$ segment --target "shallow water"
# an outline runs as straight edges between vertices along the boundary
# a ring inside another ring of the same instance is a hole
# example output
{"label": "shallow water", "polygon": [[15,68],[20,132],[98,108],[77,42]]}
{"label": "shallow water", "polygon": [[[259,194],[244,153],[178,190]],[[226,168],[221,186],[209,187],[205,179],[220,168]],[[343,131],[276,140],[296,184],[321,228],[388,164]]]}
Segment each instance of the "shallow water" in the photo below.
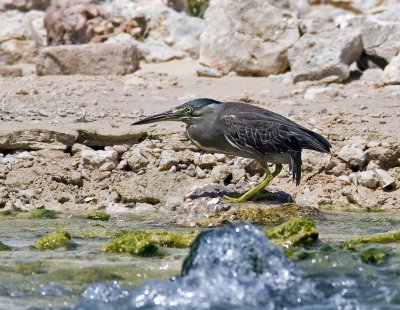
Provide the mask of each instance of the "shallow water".
{"label": "shallow water", "polygon": [[[132,307],[131,301],[138,293],[137,289],[145,280],[167,279],[174,275],[179,275],[183,261],[189,250],[170,249],[163,258],[134,257],[130,255],[105,253],[100,250],[115,233],[126,230],[179,229],[163,224],[120,217],[106,222],[91,221],[78,218],[44,219],[26,220],[4,217],[0,221],[0,241],[13,247],[13,251],[0,252],[0,309],[18,309],[71,308],[78,304],[84,305],[87,300],[96,299],[109,302],[117,299],[120,307]],[[389,258],[381,265],[377,266],[362,262],[358,253],[341,250],[327,251],[312,249],[303,253],[303,259],[294,261],[293,272],[299,280],[295,286],[297,292],[303,287],[312,292],[306,304],[298,302],[295,307],[316,308],[328,306],[333,309],[339,308],[354,309],[360,308],[389,309],[400,309],[400,257],[399,244],[382,245],[390,252]],[[368,234],[400,229],[400,215],[395,213],[325,212],[325,220],[316,221],[322,243],[334,245],[346,239]],[[73,250],[38,251],[31,247],[40,235],[58,229],[68,230],[79,247]],[[287,305],[293,307],[298,298],[291,288],[282,289],[282,293],[291,301],[286,300]],[[156,282],[156,285],[168,286],[170,282]],[[102,237],[87,238],[88,233]],[[286,265],[286,259],[282,258],[280,263]],[[271,298],[271,305],[279,305]],[[95,306],[100,307],[101,302]]]}

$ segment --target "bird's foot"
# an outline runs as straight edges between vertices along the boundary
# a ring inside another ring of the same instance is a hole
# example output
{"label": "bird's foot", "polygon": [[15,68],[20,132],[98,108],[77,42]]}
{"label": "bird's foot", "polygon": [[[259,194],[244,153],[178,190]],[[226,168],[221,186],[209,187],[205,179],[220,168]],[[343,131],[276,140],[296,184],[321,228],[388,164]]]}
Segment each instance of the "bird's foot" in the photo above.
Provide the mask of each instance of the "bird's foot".
{"label": "bird's foot", "polygon": [[239,198],[235,198],[224,195],[223,198],[230,202],[235,203],[242,203],[247,201],[249,199],[244,197],[243,197],[244,195],[240,197]]}

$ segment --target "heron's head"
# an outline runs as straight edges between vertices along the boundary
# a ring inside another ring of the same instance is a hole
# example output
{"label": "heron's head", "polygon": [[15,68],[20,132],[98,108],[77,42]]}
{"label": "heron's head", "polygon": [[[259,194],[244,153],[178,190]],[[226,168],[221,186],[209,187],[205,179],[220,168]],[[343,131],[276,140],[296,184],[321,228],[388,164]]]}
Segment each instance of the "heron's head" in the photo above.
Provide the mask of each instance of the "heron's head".
{"label": "heron's head", "polygon": [[181,121],[186,123],[191,124],[196,122],[196,120],[200,120],[210,114],[216,112],[217,108],[221,103],[221,102],[212,99],[203,98],[190,101],[175,108],[171,110],[161,113],[149,116],[132,124],[132,125],[136,125],[145,124],[163,121]]}

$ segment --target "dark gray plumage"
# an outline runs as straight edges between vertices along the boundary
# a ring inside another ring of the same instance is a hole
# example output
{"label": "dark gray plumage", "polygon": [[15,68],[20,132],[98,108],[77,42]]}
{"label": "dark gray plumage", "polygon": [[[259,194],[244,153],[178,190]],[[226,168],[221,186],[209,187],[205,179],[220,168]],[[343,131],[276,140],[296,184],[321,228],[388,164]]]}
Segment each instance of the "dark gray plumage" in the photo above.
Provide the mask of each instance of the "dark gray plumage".
{"label": "dark gray plumage", "polygon": [[235,102],[223,103],[215,100],[203,98],[194,100],[179,106],[171,111],[148,117],[134,124],[141,124],[164,120],[178,120],[187,123],[187,135],[197,146],[205,151],[223,153],[256,159],[270,175],[267,163],[275,163],[280,172],[281,164],[288,164],[295,182],[299,186],[301,175],[301,153],[303,149],[308,149],[329,154],[331,146],[329,142],[322,136],[276,113],[252,105]]}

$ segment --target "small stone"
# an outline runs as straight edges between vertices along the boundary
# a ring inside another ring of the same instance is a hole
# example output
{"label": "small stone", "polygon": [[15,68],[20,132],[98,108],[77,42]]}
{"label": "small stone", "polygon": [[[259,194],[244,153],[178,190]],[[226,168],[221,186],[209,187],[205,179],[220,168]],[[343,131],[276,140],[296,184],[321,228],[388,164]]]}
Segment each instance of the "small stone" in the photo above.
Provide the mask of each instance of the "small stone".
{"label": "small stone", "polygon": [[131,146],[124,144],[126,145],[115,145],[111,148],[119,154],[122,154],[128,151],[130,147]]}
{"label": "small stone", "polygon": [[74,155],[80,153],[85,150],[93,150],[93,149],[83,144],[76,143],[72,145],[71,150],[72,155]]}
{"label": "small stone", "polygon": [[175,165],[171,167],[168,172],[171,173],[176,173],[177,169],[177,168]]}
{"label": "small stone", "polygon": [[169,170],[172,166],[176,166],[179,162],[179,160],[177,156],[176,157],[175,152],[169,151],[163,151],[161,154],[160,161],[158,167],[160,170],[165,171]]}
{"label": "small stone", "polygon": [[218,165],[213,168],[210,174],[210,176],[213,182],[217,183],[222,182],[227,179],[227,177],[232,173],[227,165]]}
{"label": "small stone", "polygon": [[225,162],[226,160],[226,156],[225,154],[215,153],[214,155],[217,161],[220,162]]}
{"label": "small stone", "polygon": [[125,170],[125,169],[127,166],[128,165],[127,160],[121,160],[118,164],[116,168],[118,170]]}
{"label": "small stone", "polygon": [[395,184],[395,180],[387,171],[380,169],[375,169],[375,173],[378,179],[379,185],[381,188],[385,188],[393,186]]}
{"label": "small stone", "polygon": [[207,206],[213,206],[219,203],[220,202],[220,198],[216,197],[211,199],[207,202]]}
{"label": "small stone", "polygon": [[202,66],[202,67],[196,70],[197,76],[202,77],[209,77],[218,78],[222,76],[221,72],[220,72],[216,69],[208,67]]}
{"label": "small stone", "polygon": [[375,171],[367,170],[369,171],[364,171],[359,173],[358,181],[359,183],[360,184],[366,187],[374,189],[375,188],[378,186],[378,180],[377,175],[373,172]]}
{"label": "small stone", "polygon": [[345,162],[351,165],[351,166],[364,167],[367,163],[368,162],[368,158],[367,153],[362,150],[359,146],[350,144],[343,147],[342,147],[338,153],[338,157]]}
{"label": "small stone", "polygon": [[[91,150],[83,150],[81,153],[81,157],[83,165],[88,165],[99,168],[103,166],[103,164],[111,162],[114,166],[113,170],[114,169],[118,161],[118,153],[113,150],[97,150],[99,151]],[[105,169],[106,167],[110,168],[112,166],[108,164],[102,168]]]}
{"label": "small stone", "polygon": [[206,174],[198,165],[196,168],[196,174],[197,178],[201,179],[206,178]]}
{"label": "small stone", "polygon": [[339,177],[338,175],[338,180],[345,184],[350,185],[351,183],[350,178],[348,176],[344,175],[340,175]]}
{"label": "small stone", "polygon": [[400,84],[400,54],[399,54],[391,60],[389,64],[385,67],[383,74],[383,79],[385,84]]}
{"label": "small stone", "polygon": [[71,184],[81,186],[83,182],[83,178],[81,173],[77,171],[73,171],[70,176],[70,182]]}
{"label": "small stone", "polygon": [[338,91],[333,89],[330,87],[323,87],[321,88],[313,88],[307,89],[307,90],[304,95],[304,99],[309,100],[317,100],[323,98],[333,98],[337,96],[338,95]]}
{"label": "small stone", "polygon": [[102,171],[110,171],[115,169],[116,167],[115,163],[111,162],[105,162],[104,164],[100,166],[99,170]]}
{"label": "small stone", "polygon": [[382,82],[383,74],[383,70],[379,68],[372,68],[365,70],[362,75],[361,78],[362,81],[375,82]]}

